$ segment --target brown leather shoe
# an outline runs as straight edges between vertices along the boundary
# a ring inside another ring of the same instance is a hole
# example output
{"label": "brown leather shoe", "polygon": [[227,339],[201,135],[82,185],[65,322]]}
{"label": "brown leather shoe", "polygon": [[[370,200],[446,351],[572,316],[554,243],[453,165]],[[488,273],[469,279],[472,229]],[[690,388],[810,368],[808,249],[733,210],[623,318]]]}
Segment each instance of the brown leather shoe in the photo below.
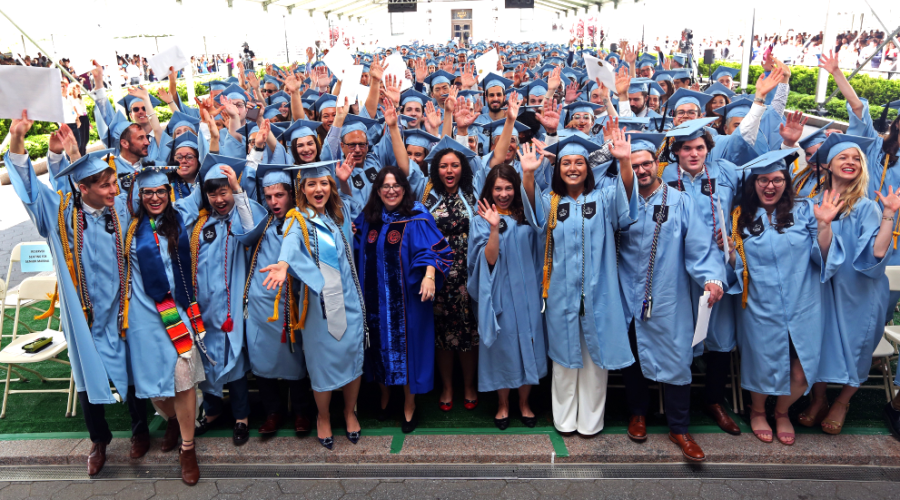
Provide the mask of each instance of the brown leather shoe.
{"label": "brown leather shoe", "polygon": [[106,451],[107,443],[93,443],[87,461],[88,469],[88,473],[91,477],[97,474],[102,470],[106,460]]}
{"label": "brown leather shoe", "polygon": [[705,455],[700,447],[688,433],[682,434],[674,434],[670,432],[669,437],[672,442],[680,446],[682,452],[685,459],[694,462],[701,462],[706,460]]}
{"label": "brown leather shoe", "polygon": [[718,426],[724,431],[732,435],[740,435],[741,431],[739,427],[728,414],[723,406],[719,404],[711,404],[704,407],[704,409],[706,414],[715,420]]}
{"label": "brown leather shoe", "polygon": [[178,444],[178,442],[180,435],[180,430],[176,416],[168,419],[167,425],[161,446],[161,451],[165,452],[169,452],[175,449]]}
{"label": "brown leather shoe", "polygon": [[282,423],[283,418],[281,414],[274,413],[269,415],[263,425],[259,428],[258,433],[263,435],[272,434],[276,433],[280,427]]}
{"label": "brown leather shoe", "polygon": [[137,459],[141,458],[149,451],[150,445],[150,438],[149,433],[145,433],[141,434],[133,435],[131,439],[131,446],[130,457],[133,459]]}
{"label": "brown leather shoe", "polygon": [[632,415],[630,418],[627,433],[632,440],[641,442],[647,440],[646,423],[645,416],[639,415]]}
{"label": "brown leather shoe", "polygon": [[198,481],[200,476],[199,467],[197,462],[195,449],[192,448],[188,450],[181,449],[179,458],[182,471],[182,478],[183,482],[189,485],[195,485]]}
{"label": "brown leather shoe", "polygon": [[310,420],[306,417],[302,415],[295,415],[295,432],[300,433],[306,433],[311,431],[311,424]]}

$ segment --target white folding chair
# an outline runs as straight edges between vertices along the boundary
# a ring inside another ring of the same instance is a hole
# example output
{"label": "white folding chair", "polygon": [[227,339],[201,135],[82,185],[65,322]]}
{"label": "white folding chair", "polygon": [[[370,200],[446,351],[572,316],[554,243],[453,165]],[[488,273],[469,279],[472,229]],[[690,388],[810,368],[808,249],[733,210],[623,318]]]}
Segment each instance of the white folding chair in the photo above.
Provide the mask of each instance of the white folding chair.
{"label": "white folding chair", "polygon": [[[0,418],[5,418],[9,394],[38,393],[66,393],[68,397],[66,408],[66,417],[74,415],[74,380],[72,374],[65,378],[60,377],[56,378],[45,377],[37,371],[22,365],[47,361],[52,361],[69,366],[70,362],[57,357],[68,348],[62,331],[49,329],[54,316],[49,318],[46,330],[19,336],[18,331],[20,314],[24,302],[43,300],[48,293],[52,293],[56,285],[56,278],[48,276],[26,278],[20,285],[16,299],[15,319],[13,323],[12,342],[0,351],[0,364],[7,365],[7,369]],[[10,389],[12,369],[33,373],[42,382],[69,382],[69,389]],[[42,337],[50,337],[54,340],[49,346],[34,354],[25,352],[22,347]]]}
{"label": "white folding chair", "polygon": [[[900,326],[893,325],[893,321],[890,321],[889,325],[885,326],[884,332],[884,336],[877,347],[873,358],[878,358],[883,374],[887,379],[884,384],[888,393],[888,400],[890,401],[896,392],[891,375],[891,361],[898,359],[898,347],[900,347]],[[890,291],[900,291],[900,266],[886,266],[886,274],[888,278]],[[893,304],[888,305],[892,308],[896,306]]]}
{"label": "white folding chair", "polygon": [[[0,289],[0,309],[4,313],[0,315],[0,338],[8,338],[12,336],[11,334],[3,334],[3,327],[4,319],[13,319],[5,314],[6,307],[16,307],[16,298],[18,294],[18,288],[8,289],[12,271],[14,264],[21,263],[21,247],[25,245],[45,245],[46,241],[36,241],[34,242],[21,242],[15,245],[11,253],[5,281]],[[36,300],[30,300],[23,303],[24,306],[32,308],[34,303],[41,300],[46,300],[46,298],[41,298]],[[32,333],[30,328],[26,325],[22,324],[30,333]],[[51,289],[50,293],[54,292]]]}

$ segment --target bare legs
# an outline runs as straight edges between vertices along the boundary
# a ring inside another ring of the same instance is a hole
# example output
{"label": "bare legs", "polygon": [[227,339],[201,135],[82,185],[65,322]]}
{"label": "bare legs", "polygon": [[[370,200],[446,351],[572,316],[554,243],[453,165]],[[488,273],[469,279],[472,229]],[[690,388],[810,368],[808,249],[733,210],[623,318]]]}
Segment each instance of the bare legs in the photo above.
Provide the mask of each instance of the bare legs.
{"label": "bare legs", "polygon": [[156,403],[163,412],[170,417],[174,415],[177,419],[183,443],[182,449],[191,449],[194,445],[193,441],[195,428],[194,423],[194,419],[196,411],[196,398],[194,388],[176,393],[174,398],[167,398],[163,400],[156,401]]}
{"label": "bare legs", "polygon": [[[359,432],[361,428],[355,413],[355,409],[361,383],[361,377],[359,377],[343,387],[342,389],[345,405],[344,414],[347,432]],[[333,436],[330,417],[330,404],[332,395],[332,391],[319,392],[313,392],[318,411],[317,422],[317,434],[320,439],[324,439]]]}
{"label": "bare legs", "polygon": [[[797,359],[791,359],[790,387],[790,395],[780,396],[776,397],[775,413],[786,414],[790,406],[802,396],[808,385],[806,378],[799,360]],[[751,409],[755,412],[764,412],[767,395],[750,391],[752,403]],[[776,421],[777,433],[794,433],[794,428],[788,418],[778,418]],[[754,430],[767,430],[771,432],[771,429],[764,416],[751,418],[751,428]]]}
{"label": "bare legs", "polygon": [[[496,419],[502,419],[509,416],[509,399],[510,389],[500,389],[497,391],[498,395],[498,410],[495,416]],[[528,399],[532,385],[524,385],[518,389],[519,397],[519,406],[522,416],[527,417],[534,417],[534,415],[530,408]]]}
{"label": "bare legs", "polygon": [[442,384],[442,390],[440,398],[441,402],[448,403],[452,402],[453,396],[452,380],[453,370],[454,353],[458,353],[462,370],[464,382],[464,398],[468,400],[477,400],[477,391],[475,381],[475,375],[477,363],[477,351],[474,349],[467,351],[456,351],[440,349],[436,349],[436,360],[440,373]]}
{"label": "bare legs", "polygon": [[[404,416],[407,421],[411,421],[416,407],[415,404],[415,395],[410,393],[409,384],[404,385]],[[388,407],[390,396],[390,388],[387,386],[379,383],[381,391],[381,408],[383,409]]]}

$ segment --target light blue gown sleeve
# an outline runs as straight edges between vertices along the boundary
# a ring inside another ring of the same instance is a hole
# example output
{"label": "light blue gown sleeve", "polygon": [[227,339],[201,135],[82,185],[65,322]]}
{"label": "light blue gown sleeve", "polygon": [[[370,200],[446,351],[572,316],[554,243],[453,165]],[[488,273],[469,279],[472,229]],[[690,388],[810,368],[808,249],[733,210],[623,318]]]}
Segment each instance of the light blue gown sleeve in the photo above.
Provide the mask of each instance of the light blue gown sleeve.
{"label": "light blue gown sleeve", "polygon": [[226,129],[222,129],[220,132],[220,144],[219,155],[237,158],[245,158],[247,154],[243,139],[239,141]]}
{"label": "light blue gown sleeve", "polygon": [[822,256],[821,249],[818,242],[817,220],[814,215],[813,209],[814,203],[812,200],[801,200],[794,213],[800,216],[806,225],[808,231],[812,238],[812,245],[810,251],[811,258],[820,268],[820,281],[825,284],[837,271],[843,263],[845,259],[845,254],[841,237],[837,234],[833,233],[827,256]]}
{"label": "light blue gown sleeve", "polygon": [[852,223],[856,226],[854,231],[858,236],[858,240],[855,246],[857,254],[853,256],[853,269],[872,279],[877,279],[884,275],[885,269],[893,251],[893,244],[889,244],[885,256],[879,259],[874,256],[874,246],[882,221],[882,213],[878,204],[868,199],[858,201],[859,205],[852,210],[861,212],[843,223]]}
{"label": "light blue gown sleeve", "polygon": [[38,231],[43,238],[47,238],[56,225],[59,206],[59,196],[48,187],[37,179],[30,159],[27,154],[18,154],[7,152],[4,158],[11,183],[17,195],[21,199]]}
{"label": "light blue gown sleeve", "polygon": [[489,265],[486,257],[485,250],[491,231],[490,225],[480,216],[476,216],[471,220],[468,250],[468,276],[467,288],[472,299],[478,302],[477,312],[478,330],[481,342],[486,347],[491,347],[496,340],[500,332],[500,326],[496,316],[501,312],[499,300],[494,300],[492,291],[494,283],[496,265],[500,264],[502,252],[494,266]]}
{"label": "light blue gown sleeve", "polygon": [[615,185],[604,188],[602,197],[605,207],[605,213],[607,213],[613,228],[617,230],[627,227],[636,222],[638,214],[638,199],[636,176],[634,179],[630,198],[625,190],[621,176],[617,176]]}
{"label": "light blue gown sleeve", "polygon": [[262,235],[265,229],[265,223],[268,217],[268,211],[254,200],[247,198],[246,201],[250,208],[252,219],[252,223],[250,227],[246,227],[243,222],[237,207],[231,212],[232,224],[232,231],[239,242],[246,246],[252,246]]}

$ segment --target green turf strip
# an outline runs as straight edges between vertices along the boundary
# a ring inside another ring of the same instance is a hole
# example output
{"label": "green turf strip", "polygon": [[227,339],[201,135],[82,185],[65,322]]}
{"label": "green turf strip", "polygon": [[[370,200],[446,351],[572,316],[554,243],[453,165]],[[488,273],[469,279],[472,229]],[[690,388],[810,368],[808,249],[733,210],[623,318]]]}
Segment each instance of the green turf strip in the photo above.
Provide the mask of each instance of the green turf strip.
{"label": "green turf strip", "polygon": [[[492,426],[497,406],[496,393],[480,393],[478,407],[470,411],[462,407],[462,381],[457,367],[453,408],[449,413],[438,409],[439,390],[416,397],[419,425],[413,435],[468,434],[548,434],[559,457],[566,455],[562,437],[553,429],[550,405],[550,379],[546,376],[532,391],[532,409],[538,418],[538,426],[532,429],[524,426],[519,419],[517,391],[512,391],[510,399],[511,411],[510,427],[504,432]],[[66,394],[12,394],[9,399],[6,419],[0,419],[0,440],[86,438],[87,434],[80,408],[74,418],[64,417]],[[380,395],[377,386],[364,383],[359,397],[359,419],[365,435],[393,436],[391,452],[398,452],[402,449],[403,435],[400,431],[400,409],[398,405],[402,400],[402,392],[396,389],[392,394],[393,417],[381,423],[372,417]],[[843,430],[843,434],[888,435],[881,413],[886,398],[883,390],[866,389],[858,392],[853,398]],[[607,398],[604,434],[625,434],[629,417],[623,388],[611,388]],[[705,396],[701,387],[692,389],[691,433],[708,433],[723,432],[702,411]],[[124,404],[106,405],[106,418],[115,437],[130,437],[130,418]],[[668,433],[664,415],[659,414],[657,391],[651,389],[651,404],[648,419],[648,433]],[[69,367],[53,362],[28,365],[48,377],[69,377]],[[251,406],[250,427],[252,436],[265,419],[257,392],[251,392]],[[337,435],[343,435],[343,398],[335,396],[332,400],[332,425]],[[231,416],[223,415],[222,420],[206,436],[231,437]],[[42,330],[47,322],[30,320],[38,312],[22,310],[23,322],[36,330]],[[806,407],[808,400],[804,396],[790,409],[793,419]],[[148,404],[152,430],[165,428],[162,418],[153,418],[152,406]],[[29,382],[12,383],[13,389],[29,389],[41,384],[33,379]],[[744,432],[750,432],[749,417],[743,416],[736,419]],[[809,429],[795,424],[796,432],[802,434],[822,432],[819,428]],[[47,388],[66,388],[68,383],[47,383]],[[4,321],[4,333],[11,334],[12,320]],[[880,385],[881,378],[877,377],[873,376],[867,385]],[[293,436],[291,429],[281,429],[278,436]],[[611,384],[621,383],[621,379],[613,373],[610,379]],[[838,391],[829,389],[829,399],[833,400]],[[774,398],[768,398],[769,413],[774,405]],[[744,403],[749,406],[749,394],[744,392]],[[48,306],[45,301],[37,306],[42,311]],[[703,372],[703,366],[697,366],[694,372]],[[0,377],[5,378],[5,369],[0,368]],[[250,380],[251,391],[255,388],[255,381]],[[4,337],[2,345],[8,344],[10,339]],[[161,435],[163,430],[157,430],[154,434]]]}

